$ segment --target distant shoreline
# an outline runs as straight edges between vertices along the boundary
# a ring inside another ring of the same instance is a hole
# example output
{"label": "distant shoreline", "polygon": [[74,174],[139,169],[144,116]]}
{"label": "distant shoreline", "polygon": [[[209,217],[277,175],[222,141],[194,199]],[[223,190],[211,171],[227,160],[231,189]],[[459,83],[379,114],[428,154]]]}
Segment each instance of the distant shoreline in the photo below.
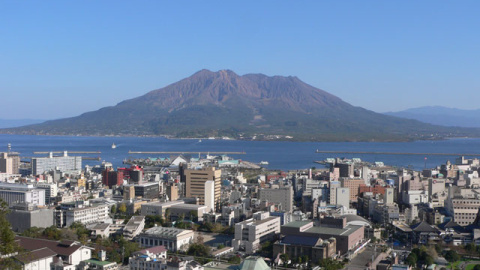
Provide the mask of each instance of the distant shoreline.
{"label": "distant shoreline", "polygon": [[103,135],[97,134],[93,135],[81,134],[28,134],[6,133],[0,133],[0,135],[8,135],[31,136],[71,137],[93,137],[114,138],[119,137],[142,138],[163,138],[171,140],[189,140],[222,141],[254,141],[269,142],[267,141],[276,142],[336,142],[340,143],[357,142],[364,142],[377,143],[381,142],[386,143],[412,142],[419,141],[437,141],[457,139],[480,139],[480,137],[459,136],[453,137],[441,137],[418,139],[392,140],[394,139],[386,140],[359,140],[355,139],[349,140],[304,140],[292,138],[293,139],[246,139],[232,138],[224,139],[220,137],[177,137],[170,135],[135,135],[131,134],[113,135],[114,134],[107,135]]}

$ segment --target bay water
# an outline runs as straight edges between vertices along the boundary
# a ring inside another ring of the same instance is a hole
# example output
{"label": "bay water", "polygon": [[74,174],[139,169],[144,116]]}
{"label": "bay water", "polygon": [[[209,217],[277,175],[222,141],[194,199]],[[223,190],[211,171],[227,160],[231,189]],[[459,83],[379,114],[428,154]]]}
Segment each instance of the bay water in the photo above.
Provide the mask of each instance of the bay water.
{"label": "bay water", "polygon": [[[47,154],[39,155],[34,155],[33,152],[40,151],[100,151],[100,154],[70,154],[91,157],[100,157],[102,161],[84,160],[83,165],[94,165],[99,164],[104,160],[110,162],[116,167],[123,167],[123,159],[154,157],[170,157],[166,154],[129,154],[128,150],[135,151],[215,152],[243,152],[247,154],[235,155],[230,155],[231,157],[257,163],[264,161],[268,162],[267,168],[284,170],[303,169],[323,166],[313,162],[335,157],[358,158],[370,162],[380,161],[386,164],[401,167],[409,167],[420,170],[425,167],[432,168],[444,163],[448,160],[454,163],[456,153],[467,153],[472,155],[467,157],[480,157],[473,154],[480,154],[480,138],[458,138],[445,140],[431,141],[399,142],[296,142],[254,141],[195,139],[169,139],[161,137],[103,137],[12,135],[0,134],[0,152],[7,151],[7,144],[11,143],[12,151],[19,152],[24,159],[35,156],[47,156]],[[451,156],[419,155],[358,154],[348,154],[344,153],[334,154],[316,153],[317,148],[320,151],[370,152],[425,153],[451,153]],[[112,149],[113,142],[117,148]],[[197,157],[198,153],[191,156]]]}

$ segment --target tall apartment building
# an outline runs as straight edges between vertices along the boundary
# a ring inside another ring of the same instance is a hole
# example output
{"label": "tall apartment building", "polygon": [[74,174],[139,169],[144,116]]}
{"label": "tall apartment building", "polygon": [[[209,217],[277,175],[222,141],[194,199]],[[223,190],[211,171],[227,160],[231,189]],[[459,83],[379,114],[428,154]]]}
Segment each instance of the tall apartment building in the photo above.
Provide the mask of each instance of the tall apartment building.
{"label": "tall apartment building", "polygon": [[242,222],[235,224],[235,236],[233,240],[233,246],[236,251],[244,251],[248,254],[252,254],[260,248],[262,243],[273,239],[276,234],[280,233],[280,217],[270,216],[269,212],[258,212],[254,214],[252,219],[246,220]]}
{"label": "tall apartment building", "polygon": [[68,156],[67,150],[66,152],[65,150],[63,156],[53,156],[53,152],[50,152],[48,157],[35,157],[31,159],[31,166],[32,174],[35,175],[41,174],[47,171],[53,170],[57,169],[64,172],[67,171],[78,171],[82,169],[82,157],[78,156]]}
{"label": "tall apartment building", "polygon": [[[186,183],[186,197],[194,197],[198,198],[201,205],[206,205],[206,198],[211,198],[212,194],[213,196],[214,207],[216,211],[220,202],[221,190],[221,170],[213,167],[203,169],[199,170],[194,170],[188,169],[184,170],[185,179]],[[208,181],[214,181],[212,183]],[[209,204],[212,202],[209,200]]]}
{"label": "tall apartment building", "polygon": [[33,204],[39,206],[45,206],[45,190],[36,188],[32,185],[20,184],[2,183],[0,185],[0,198],[7,202],[10,207],[16,204],[21,203]]}
{"label": "tall apartment building", "polygon": [[3,172],[9,174],[17,174],[19,173],[20,159],[19,154],[15,152],[10,152],[6,153],[0,153],[0,172]]}
{"label": "tall apartment building", "polygon": [[121,171],[116,171],[111,168],[107,168],[103,171],[102,172],[102,181],[103,185],[107,186],[110,188],[111,188],[116,185],[120,187],[123,183],[123,172]]}
{"label": "tall apartment building", "polygon": [[276,188],[270,189],[272,188],[264,188],[259,190],[259,199],[262,201],[266,201],[274,203],[279,204],[281,205],[282,209],[279,209],[280,211],[291,212],[293,211],[293,196],[294,194],[292,185],[287,187]]}
{"label": "tall apartment building", "polygon": [[333,204],[331,201],[331,204],[344,206],[348,208],[349,208],[350,204],[350,189],[348,188],[335,188],[335,196],[336,200]]}
{"label": "tall apartment building", "polygon": [[342,187],[351,189],[350,190],[350,201],[353,202],[357,202],[358,198],[359,191],[361,186],[365,186],[365,183],[363,179],[349,179],[345,178],[341,180],[342,186]]}

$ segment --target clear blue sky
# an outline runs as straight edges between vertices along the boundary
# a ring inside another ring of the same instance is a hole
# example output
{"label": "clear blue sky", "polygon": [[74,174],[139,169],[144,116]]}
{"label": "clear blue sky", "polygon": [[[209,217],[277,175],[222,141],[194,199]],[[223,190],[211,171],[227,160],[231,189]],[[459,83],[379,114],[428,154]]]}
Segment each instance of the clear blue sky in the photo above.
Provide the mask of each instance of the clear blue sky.
{"label": "clear blue sky", "polygon": [[293,75],[312,85],[338,96],[351,104],[379,112],[392,111],[427,105],[439,105],[469,109],[479,108],[480,78],[480,1],[219,1],[0,1],[0,118],[22,118],[51,119],[72,116],[111,105],[162,87],[186,77],[203,68],[213,70],[230,69],[241,75],[248,73],[263,73],[269,75]]}

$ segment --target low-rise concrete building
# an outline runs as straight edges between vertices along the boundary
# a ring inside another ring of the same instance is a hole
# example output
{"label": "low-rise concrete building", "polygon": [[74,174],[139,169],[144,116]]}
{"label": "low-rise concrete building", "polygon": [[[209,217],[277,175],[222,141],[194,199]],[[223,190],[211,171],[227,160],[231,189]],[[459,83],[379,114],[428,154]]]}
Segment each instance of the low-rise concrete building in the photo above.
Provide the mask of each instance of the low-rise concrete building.
{"label": "low-rise concrete building", "polygon": [[12,231],[21,232],[32,227],[45,228],[49,227],[54,225],[54,209],[45,209],[37,208],[35,205],[19,204],[12,207],[7,217],[12,227]]}
{"label": "low-rise concrete building", "polygon": [[270,216],[269,212],[258,212],[254,214],[253,218],[239,223],[235,224],[235,237],[233,241],[233,246],[236,251],[244,251],[248,254],[252,254],[259,249],[262,243],[273,239],[276,234],[280,233],[280,217]]}
{"label": "low-rise concrete building", "polygon": [[187,230],[175,228],[167,227],[154,227],[149,229],[143,233],[139,234],[134,240],[143,247],[150,247],[162,245],[166,247],[169,251],[185,250],[188,248],[189,244],[193,242],[194,234],[193,230]]}
{"label": "low-rise concrete building", "polygon": [[335,219],[333,222],[327,221],[334,218],[330,218],[328,219],[322,219],[323,224],[315,226],[313,221],[295,221],[281,226],[281,234],[287,236],[301,236],[325,239],[336,238],[336,251],[342,254],[354,249],[361,244],[364,237],[364,226],[356,225],[346,225],[346,218]]}
{"label": "low-rise concrete building", "polygon": [[56,241],[18,236],[15,237],[15,238],[20,247],[28,251],[33,251],[38,250],[43,248],[47,248],[55,253],[55,257],[53,261],[48,269],[75,269],[80,263],[82,261],[91,259],[91,254],[92,248],[85,246],[78,242],[68,240]]}
{"label": "low-rise concrete building", "polygon": [[333,258],[336,254],[336,239],[332,237],[326,240],[324,240],[318,237],[303,236],[293,235],[287,235],[282,239],[274,243],[273,250],[273,257],[277,257],[278,254],[288,254],[290,258],[295,258],[300,257],[306,255],[311,261],[316,262],[322,259]]}
{"label": "low-rise concrete building", "polygon": [[148,248],[134,253],[129,259],[129,270],[162,270],[167,269],[167,249],[163,246],[153,246],[155,247]]}
{"label": "low-rise concrete building", "polygon": [[130,220],[127,223],[123,230],[123,234],[125,238],[130,240],[132,239],[140,233],[141,233],[144,228],[145,224],[145,217],[143,216],[132,216]]}
{"label": "low-rise concrete building", "polygon": [[159,215],[163,217],[165,217],[166,211],[168,209],[172,206],[182,204],[184,204],[184,201],[180,201],[160,202],[155,202],[143,204],[141,206],[141,215],[145,216],[150,215]]}

